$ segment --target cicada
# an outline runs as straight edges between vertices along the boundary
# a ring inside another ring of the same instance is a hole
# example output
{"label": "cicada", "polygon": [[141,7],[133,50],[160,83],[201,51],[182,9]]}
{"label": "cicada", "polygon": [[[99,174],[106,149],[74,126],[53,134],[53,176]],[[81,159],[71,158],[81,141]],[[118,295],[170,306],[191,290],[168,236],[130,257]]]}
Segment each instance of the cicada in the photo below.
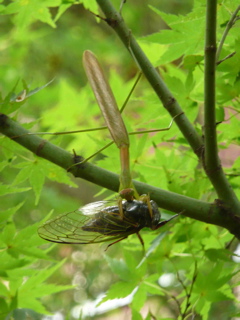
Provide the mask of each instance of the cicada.
{"label": "cicada", "polygon": [[141,200],[122,200],[116,204],[116,201],[103,201],[91,203],[84,206],[78,210],[61,215],[47,222],[38,229],[39,236],[44,239],[52,242],[70,244],[91,244],[105,242],[111,242],[108,247],[126,238],[130,235],[136,233],[143,246],[143,241],[139,233],[140,230],[145,227],[155,230],[166,224],[169,221],[178,215],[176,215],[168,220],[160,221],[161,215],[157,205],[153,200],[149,200],[147,196]]}

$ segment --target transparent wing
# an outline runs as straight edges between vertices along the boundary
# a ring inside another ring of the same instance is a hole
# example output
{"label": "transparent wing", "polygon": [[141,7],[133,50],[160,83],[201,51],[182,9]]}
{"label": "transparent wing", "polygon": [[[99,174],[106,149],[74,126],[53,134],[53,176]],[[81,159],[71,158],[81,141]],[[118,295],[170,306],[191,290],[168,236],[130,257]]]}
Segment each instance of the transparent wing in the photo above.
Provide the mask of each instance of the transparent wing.
{"label": "transparent wing", "polygon": [[[103,202],[94,202],[96,203],[85,206],[79,210],[67,213],[57,217],[47,222],[38,229],[39,236],[46,240],[57,243],[80,244],[88,244],[116,240],[125,238],[129,235],[136,232],[136,226],[131,222],[127,220],[122,220],[119,213],[111,213],[109,210],[110,206],[101,209],[101,216],[98,211],[95,210],[102,208]],[[107,202],[108,206],[112,202]],[[90,208],[92,208],[91,215],[90,212]],[[104,203],[106,207],[106,202],[104,202]]]}
{"label": "transparent wing", "polygon": [[99,201],[87,204],[79,209],[80,212],[85,215],[92,215],[92,216],[96,214],[105,208],[109,206],[116,206],[117,204],[116,198],[115,200],[111,200]]}

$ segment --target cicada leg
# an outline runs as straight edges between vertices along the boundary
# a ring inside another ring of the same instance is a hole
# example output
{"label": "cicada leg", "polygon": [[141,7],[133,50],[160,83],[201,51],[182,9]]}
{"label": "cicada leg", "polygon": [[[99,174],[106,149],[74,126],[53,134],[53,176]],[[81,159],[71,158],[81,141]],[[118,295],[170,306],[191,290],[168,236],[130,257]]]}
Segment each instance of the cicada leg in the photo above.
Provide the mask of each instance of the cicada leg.
{"label": "cicada leg", "polygon": [[143,250],[145,250],[144,243],[144,242],[139,232],[136,232],[136,233],[143,248]]}
{"label": "cicada leg", "polygon": [[[124,236],[126,237],[123,237],[109,244],[104,251],[107,251],[109,247],[127,238],[129,236]],[[142,246],[144,251],[145,251],[144,242],[139,232],[136,232],[137,235]]]}
{"label": "cicada leg", "polygon": [[122,200],[120,197],[118,201],[119,213],[122,220],[123,220],[124,216],[123,209]]}
{"label": "cicada leg", "polygon": [[123,237],[109,244],[104,251],[107,251],[109,247],[127,238],[127,236]]}
{"label": "cicada leg", "polygon": [[150,199],[149,195],[144,194],[140,196],[139,200],[145,202],[147,204],[150,216],[152,219],[153,215],[152,206],[151,207]]}

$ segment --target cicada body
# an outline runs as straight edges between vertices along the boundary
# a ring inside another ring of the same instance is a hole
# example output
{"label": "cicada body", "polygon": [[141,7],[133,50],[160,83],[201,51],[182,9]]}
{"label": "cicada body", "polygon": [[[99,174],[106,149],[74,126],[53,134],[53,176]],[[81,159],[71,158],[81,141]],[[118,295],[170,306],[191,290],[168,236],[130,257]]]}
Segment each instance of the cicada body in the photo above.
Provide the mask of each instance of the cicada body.
{"label": "cicada body", "polygon": [[97,202],[89,204],[75,211],[67,213],[47,222],[38,229],[38,232],[41,237],[51,242],[71,244],[91,244],[109,241],[115,243],[122,240],[135,233],[139,236],[140,241],[143,243],[138,232],[144,227],[148,227],[153,230],[157,229],[170,220],[160,222],[160,218],[161,216],[157,204],[152,200],[143,200],[121,200],[119,203],[106,201]]}

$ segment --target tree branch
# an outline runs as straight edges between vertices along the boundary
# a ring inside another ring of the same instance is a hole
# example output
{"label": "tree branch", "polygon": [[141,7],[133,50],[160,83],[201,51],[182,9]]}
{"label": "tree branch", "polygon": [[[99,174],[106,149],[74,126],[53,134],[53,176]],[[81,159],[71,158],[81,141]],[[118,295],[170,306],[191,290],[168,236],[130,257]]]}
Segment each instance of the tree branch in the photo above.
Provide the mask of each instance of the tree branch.
{"label": "tree branch", "polygon": [[[205,170],[218,194],[219,198],[225,201],[228,205],[232,207],[235,213],[240,215],[240,204],[236,196],[227,180],[221,167],[217,152],[215,117],[215,67],[216,41],[215,37],[216,27],[216,10],[214,10],[216,4],[216,0],[208,0],[207,19],[206,45],[205,66],[205,119],[207,119],[205,131],[207,141],[207,157]],[[105,15],[108,23],[118,35],[125,46],[131,54],[155,91],[166,109],[172,116],[175,116],[183,111],[161,78],[140,47],[125,23],[123,19],[113,6],[110,0],[97,0],[98,4]],[[176,118],[176,123],[191,147],[200,160],[203,161],[203,145],[201,139],[190,122],[184,114]],[[210,167],[215,163],[212,169]]]}
{"label": "tree branch", "polygon": [[216,28],[217,6],[217,0],[208,0],[207,3],[206,29],[205,42],[205,58],[204,101],[205,99],[204,110],[205,148],[204,163],[206,172],[214,187],[220,199],[224,200],[239,216],[240,214],[240,204],[222,169],[218,154],[215,109],[215,85],[216,53]]}
{"label": "tree branch", "polygon": [[[107,19],[106,20],[108,23],[118,35],[125,46],[139,66],[166,109],[170,113],[172,117],[180,115],[174,120],[196,155],[201,159],[203,145],[201,138],[196,131],[191,123],[188,119],[170,91],[154,67],[150,62],[140,47],[129,29],[126,25],[123,19],[113,6],[109,0],[97,0],[98,4],[105,15]],[[184,113],[181,115],[179,114]]]}
{"label": "tree branch", "polygon": [[[88,163],[72,166],[82,158],[72,154],[35,135],[29,135],[29,131],[22,127],[16,122],[12,120],[4,114],[0,114],[0,132],[26,148],[40,157],[44,158],[69,171],[76,177],[82,178],[108,189],[118,192],[119,184],[119,176],[116,174],[104,169],[98,167],[92,164]],[[150,194],[152,199],[158,203],[159,207],[178,213],[181,212],[186,216],[208,223],[221,226],[226,228],[237,237],[240,239],[240,219],[234,216],[221,202],[217,201],[212,204],[160,189],[137,181],[133,181],[137,191],[141,194]]]}

